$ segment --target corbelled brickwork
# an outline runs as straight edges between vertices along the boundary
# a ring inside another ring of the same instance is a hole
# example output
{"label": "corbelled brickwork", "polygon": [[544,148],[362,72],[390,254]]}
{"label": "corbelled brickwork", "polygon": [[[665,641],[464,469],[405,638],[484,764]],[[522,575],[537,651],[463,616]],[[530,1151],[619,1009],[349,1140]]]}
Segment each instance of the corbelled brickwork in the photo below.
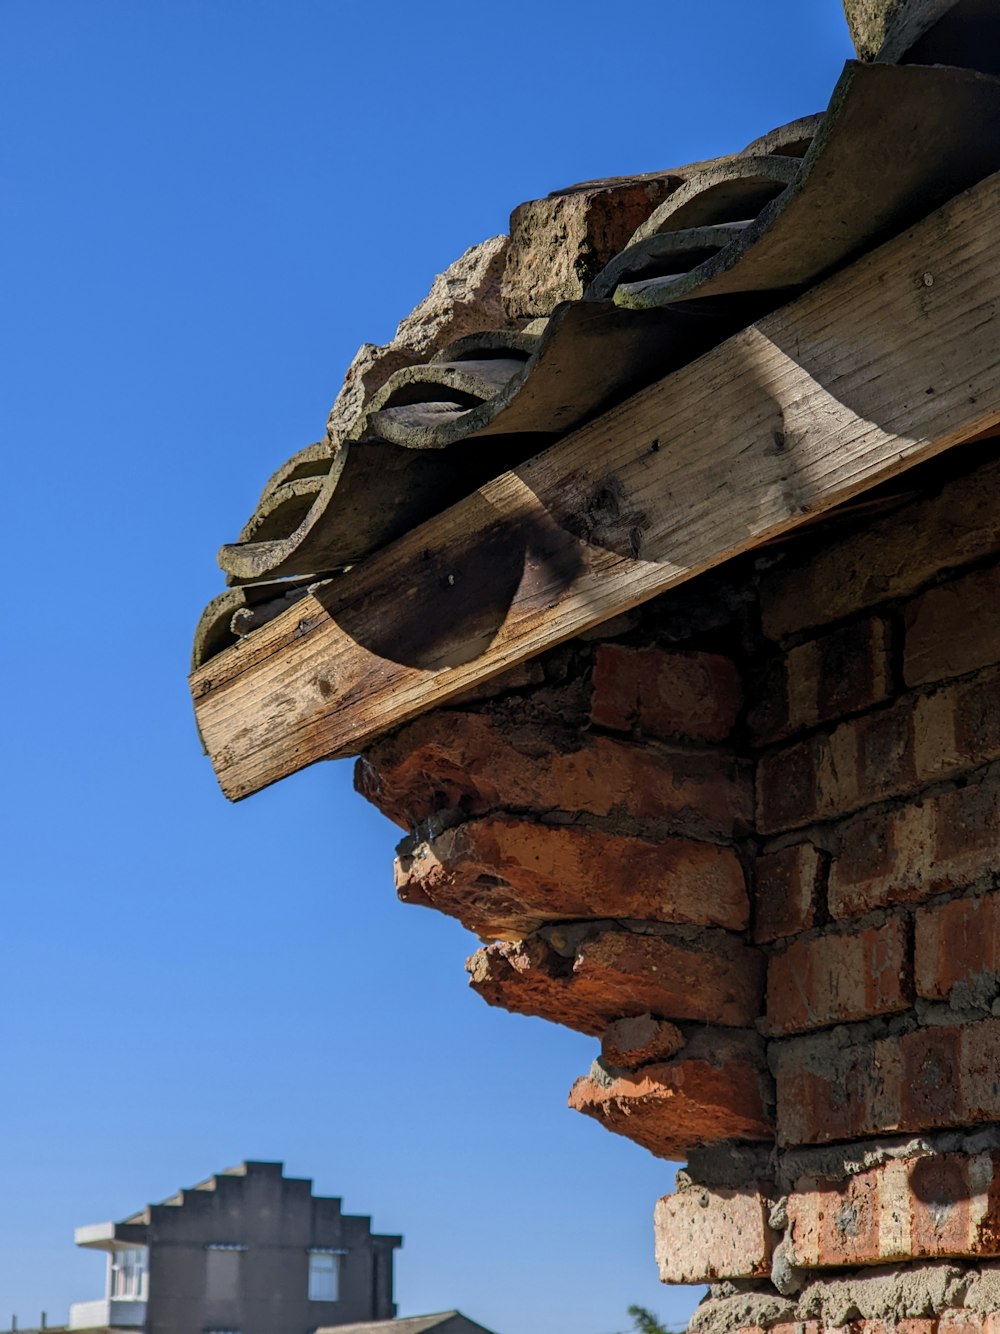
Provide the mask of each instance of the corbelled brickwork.
{"label": "corbelled brickwork", "polygon": [[570,1106],[662,1157],[689,1160],[675,1191],[656,1205],[656,1253],[663,1281],[712,1284],[690,1328],[709,1334],[823,1334],[1000,1334],[1000,461],[993,441],[956,451],[863,506],[784,546],[730,564],[538,660],[532,672],[416,721],[375,745],[358,765],[358,788],[407,831],[395,869],[400,897],[454,915],[485,940],[468,964],[472,987],[491,1004],[552,1020],[601,1038],[601,1055],[571,1091]]}

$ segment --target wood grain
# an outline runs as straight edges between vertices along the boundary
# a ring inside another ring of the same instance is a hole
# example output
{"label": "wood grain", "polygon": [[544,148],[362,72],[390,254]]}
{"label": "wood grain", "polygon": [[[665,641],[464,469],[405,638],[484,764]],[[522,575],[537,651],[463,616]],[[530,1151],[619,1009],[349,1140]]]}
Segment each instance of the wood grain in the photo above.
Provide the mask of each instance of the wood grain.
{"label": "wood grain", "polygon": [[1000,422],[1000,265],[996,264],[1000,186],[1000,175],[985,181],[837,276],[510,472],[315,592],[191,675],[198,724],[225,794],[237,800],[319,759],[356,753],[381,733],[576,634],[800,524],[808,518]]}

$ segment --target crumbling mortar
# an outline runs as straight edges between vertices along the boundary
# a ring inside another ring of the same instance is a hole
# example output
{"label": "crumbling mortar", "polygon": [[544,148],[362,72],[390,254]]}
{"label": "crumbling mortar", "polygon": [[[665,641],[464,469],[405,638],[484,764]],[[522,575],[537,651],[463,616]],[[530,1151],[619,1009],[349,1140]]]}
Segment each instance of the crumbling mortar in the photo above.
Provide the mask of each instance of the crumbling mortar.
{"label": "crumbling mortar", "polygon": [[888,639],[887,656],[890,698],[897,699],[907,693],[908,687],[905,678],[905,656],[906,634],[904,608],[902,602],[899,606],[887,607],[881,614],[888,627]]}
{"label": "crumbling mortar", "polygon": [[760,1041],[751,1030],[734,1028],[716,1024],[701,1024],[683,1023],[677,1025],[685,1035],[685,1046],[673,1056],[666,1059],[659,1058],[636,1066],[619,1066],[600,1054],[593,1059],[589,1076],[605,1088],[618,1078],[635,1075],[647,1064],[659,1066],[681,1065],[692,1060],[700,1061],[719,1068],[734,1060],[747,1062],[756,1066],[760,1077],[761,1096],[766,1106],[773,1108],[775,1095],[773,1082],[766,1071]]}
{"label": "crumbling mortar", "polygon": [[[917,904],[899,904],[877,909],[860,918],[844,919],[828,918],[822,922],[794,934],[759,946],[768,957],[785,952],[791,944],[810,943],[820,939],[829,938],[833,939],[847,935],[854,935],[869,929],[881,929],[891,918],[912,918]],[[826,1027],[836,1026],[837,1021],[831,1021]]]}
{"label": "crumbling mortar", "polygon": [[763,948],[756,940],[757,919],[759,904],[756,889],[756,864],[761,854],[761,841],[755,834],[734,842],[733,848],[741,867],[747,892],[748,908],[747,926],[743,934],[748,943],[754,944],[756,948]]}
{"label": "crumbling mortar", "polygon": [[981,1264],[972,1269],[958,1266],[952,1259],[863,1269],[833,1269],[807,1275],[805,1285],[796,1299],[779,1296],[771,1284],[731,1282],[713,1284],[688,1326],[692,1334],[730,1334],[737,1328],[749,1326],[769,1329],[778,1324],[821,1320],[825,1329],[846,1328],[855,1320],[897,1320],[937,1316],[946,1311],[968,1311],[980,1314],[996,1314],[1000,1295],[1000,1265]]}
{"label": "crumbling mortar", "polygon": [[825,820],[817,820],[808,825],[796,827],[767,836],[768,851],[808,840],[837,857],[841,849],[841,827],[863,814],[890,814],[895,811],[914,806],[947,793],[962,790],[1000,776],[1000,761],[994,760],[971,767],[960,774],[912,789],[892,797],[874,801]]}
{"label": "crumbling mortar", "polygon": [[[826,913],[823,920],[811,927],[760,945],[767,957],[782,953],[793,943],[809,943],[826,937],[833,938],[859,934],[867,930],[883,928],[892,918],[906,922],[908,934],[906,949],[907,983],[912,984],[913,931],[917,914],[922,910],[939,907],[956,900],[980,899],[995,889],[1000,881],[1000,872],[989,871],[970,884],[947,890],[925,898],[901,901],[877,908],[861,916],[835,918]],[[980,1009],[988,1012],[995,995],[986,1004],[962,1003],[961,994],[955,1002],[934,1003],[915,998],[914,1007],[918,1010],[923,1006],[949,1003],[956,1009]],[[824,1028],[837,1026],[837,1021],[833,1021]],[[928,1023],[943,1022],[933,1018]]]}
{"label": "crumbling mortar", "polygon": [[866,1045],[888,1038],[898,1038],[916,1030],[920,1026],[912,1010],[900,1014],[857,1021],[849,1024],[837,1024],[820,1032],[794,1035],[770,1040],[767,1047],[769,1068],[776,1074],[775,1063],[779,1050],[796,1049],[796,1056],[806,1070],[811,1069],[820,1074],[827,1074],[829,1067],[829,1055],[831,1047],[840,1051]]}
{"label": "crumbling mortar", "polygon": [[[898,1038],[925,1028],[942,1027],[964,1027],[1000,1015],[1000,1007],[995,1000],[989,1006],[979,1005],[957,1008],[948,1001],[931,1002],[919,999],[909,1009],[887,1016],[863,1020],[848,1024],[840,1023],[802,1033],[770,1038],[767,1044],[768,1068],[775,1074],[779,1052],[797,1045],[797,1058],[804,1068],[824,1075],[828,1070],[831,1041],[836,1050],[842,1051],[891,1038]],[[963,999],[960,990],[957,999]]]}
{"label": "crumbling mortar", "polygon": [[[845,723],[860,718],[876,717],[891,711],[907,700],[929,699],[961,683],[978,678],[988,679],[992,675],[1000,675],[1000,664],[987,664],[961,675],[917,685],[896,696],[882,700],[861,710],[828,720],[752,750],[752,757],[755,762],[807,740],[823,736],[828,738]],[[889,806],[916,793],[932,789],[915,786],[883,803],[875,802],[857,809],[868,809],[883,805]],[[818,820],[818,825],[832,822]],[[838,816],[838,821],[846,817]]]}
{"label": "crumbling mortar", "polygon": [[754,756],[746,751],[742,752],[734,743],[733,732],[724,741],[708,740],[678,731],[666,736],[658,733],[654,736],[645,733],[637,721],[632,724],[627,732],[588,721],[581,728],[581,732],[641,746],[662,754],[667,749],[674,753],[678,751],[701,756],[707,755],[720,756],[733,762],[738,769],[752,770]]}
{"label": "crumbling mortar", "polygon": [[904,1137],[886,1137],[840,1145],[811,1146],[779,1151],[777,1165],[777,1183],[787,1192],[792,1192],[802,1178],[843,1181],[893,1161],[935,1157],[947,1154],[966,1154],[971,1156],[1000,1147],[1000,1127],[988,1126],[977,1130],[969,1129],[931,1133]]}
{"label": "crumbling mortar", "polygon": [[604,931],[626,932],[637,935],[651,935],[698,946],[707,951],[717,951],[724,954],[745,943],[745,933],[731,931],[723,927],[703,926],[695,924],[669,923],[644,919],[602,918],[576,918],[554,921],[539,928],[532,934],[540,937],[558,953],[565,956],[574,955],[585,941]]}
{"label": "crumbling mortar", "polygon": [[396,849],[397,855],[411,855],[410,850],[418,843],[432,843],[441,833],[467,823],[472,824],[485,819],[508,819],[528,822],[545,827],[560,827],[571,826],[592,831],[625,836],[651,843],[663,843],[675,837],[722,847],[737,849],[747,840],[743,836],[730,838],[704,825],[703,818],[692,812],[693,818],[684,819],[685,811],[670,819],[640,820],[632,817],[622,805],[612,806],[607,815],[595,815],[588,812],[569,811],[555,806],[541,811],[533,807],[510,805],[499,805],[473,815],[460,808],[444,809],[415,824],[411,833],[402,839]]}

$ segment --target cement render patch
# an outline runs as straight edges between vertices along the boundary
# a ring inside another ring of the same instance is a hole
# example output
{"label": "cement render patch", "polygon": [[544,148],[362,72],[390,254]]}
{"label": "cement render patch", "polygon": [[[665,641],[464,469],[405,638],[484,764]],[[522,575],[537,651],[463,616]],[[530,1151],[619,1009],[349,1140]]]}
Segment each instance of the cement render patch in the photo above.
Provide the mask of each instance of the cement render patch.
{"label": "cement render patch", "polygon": [[971,1270],[947,1261],[906,1267],[893,1266],[831,1277],[825,1276],[809,1283],[795,1300],[780,1297],[772,1291],[733,1284],[716,1285],[696,1311],[688,1327],[692,1334],[730,1334],[741,1326],[767,1328],[778,1324],[821,1320],[825,1329],[847,1328],[855,1320],[895,1321],[940,1315],[944,1312],[965,1311],[979,1315],[992,1315],[1000,1311],[1000,1264],[983,1264]]}

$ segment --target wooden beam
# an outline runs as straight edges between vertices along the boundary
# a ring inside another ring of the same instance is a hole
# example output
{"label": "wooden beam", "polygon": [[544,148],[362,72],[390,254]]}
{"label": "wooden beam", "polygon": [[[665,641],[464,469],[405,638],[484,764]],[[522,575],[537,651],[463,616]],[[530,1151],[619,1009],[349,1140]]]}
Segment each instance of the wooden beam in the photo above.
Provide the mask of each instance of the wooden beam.
{"label": "wooden beam", "polygon": [[224,793],[237,800],[317,760],[356,753],[380,734],[569,637],[788,530],[899,472],[1000,423],[1000,267],[997,263],[1000,176],[992,177],[838,275],[415,530],[208,662],[190,678],[198,722]]}

